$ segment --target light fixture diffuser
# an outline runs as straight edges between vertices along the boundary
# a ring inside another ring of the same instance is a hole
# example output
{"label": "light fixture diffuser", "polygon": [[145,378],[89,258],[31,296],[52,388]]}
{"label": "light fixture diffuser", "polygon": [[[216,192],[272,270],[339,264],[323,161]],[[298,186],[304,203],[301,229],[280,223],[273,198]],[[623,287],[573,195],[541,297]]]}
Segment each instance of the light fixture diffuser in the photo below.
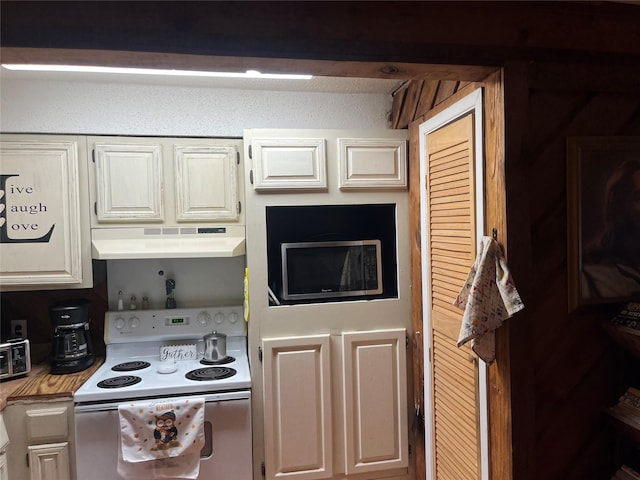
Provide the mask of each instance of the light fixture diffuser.
{"label": "light fixture diffuser", "polygon": [[312,75],[298,74],[285,74],[263,73],[256,70],[248,70],[245,72],[225,72],[186,70],[164,69],[155,69],[124,67],[91,66],[71,65],[22,64],[21,64],[2,64],[3,68],[14,71],[68,72],[115,74],[151,75],[166,76],[197,77],[236,78],[279,79],[307,80],[313,78]]}

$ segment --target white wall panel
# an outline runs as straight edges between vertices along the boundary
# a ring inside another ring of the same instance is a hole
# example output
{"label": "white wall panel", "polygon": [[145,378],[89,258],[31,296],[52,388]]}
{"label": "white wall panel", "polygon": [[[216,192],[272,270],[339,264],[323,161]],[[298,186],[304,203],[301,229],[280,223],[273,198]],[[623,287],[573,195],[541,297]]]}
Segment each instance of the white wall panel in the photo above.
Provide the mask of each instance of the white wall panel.
{"label": "white wall panel", "polygon": [[376,93],[334,93],[223,89],[115,83],[111,84],[73,81],[47,81],[27,79],[3,79],[0,94],[0,109],[2,113],[2,131],[7,132],[191,136],[228,136],[241,137],[244,128],[310,128],[357,129],[387,128],[386,116],[391,107],[391,95]]}

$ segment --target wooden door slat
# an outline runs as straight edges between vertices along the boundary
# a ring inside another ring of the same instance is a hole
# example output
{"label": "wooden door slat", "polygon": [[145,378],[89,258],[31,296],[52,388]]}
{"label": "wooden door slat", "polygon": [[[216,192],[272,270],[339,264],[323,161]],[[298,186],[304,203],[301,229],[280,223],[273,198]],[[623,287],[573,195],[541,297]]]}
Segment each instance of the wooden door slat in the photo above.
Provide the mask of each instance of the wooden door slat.
{"label": "wooden door slat", "polygon": [[467,278],[475,253],[475,227],[473,161],[473,115],[468,115],[429,134],[427,138],[427,215],[428,225],[426,250],[429,256],[428,274],[430,289],[430,334],[432,353],[431,381],[432,385],[433,450],[436,480],[478,480],[480,474],[477,399],[477,364],[469,359],[470,351],[468,346],[456,347],[463,312],[452,304]]}

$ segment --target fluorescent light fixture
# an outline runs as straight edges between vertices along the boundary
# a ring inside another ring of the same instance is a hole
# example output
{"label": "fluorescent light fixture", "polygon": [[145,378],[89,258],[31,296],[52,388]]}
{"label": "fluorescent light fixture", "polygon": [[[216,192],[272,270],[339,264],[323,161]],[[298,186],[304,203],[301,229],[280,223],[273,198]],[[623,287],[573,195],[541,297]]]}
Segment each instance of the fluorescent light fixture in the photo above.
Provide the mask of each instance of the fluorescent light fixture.
{"label": "fluorescent light fixture", "polygon": [[158,69],[118,67],[90,66],[62,65],[15,64],[2,64],[3,68],[15,71],[69,72],[120,74],[155,75],[190,77],[244,78],[273,79],[290,79],[307,80],[312,78],[312,75],[292,74],[278,74],[262,73],[256,70],[248,70],[245,72],[225,72],[182,70]]}

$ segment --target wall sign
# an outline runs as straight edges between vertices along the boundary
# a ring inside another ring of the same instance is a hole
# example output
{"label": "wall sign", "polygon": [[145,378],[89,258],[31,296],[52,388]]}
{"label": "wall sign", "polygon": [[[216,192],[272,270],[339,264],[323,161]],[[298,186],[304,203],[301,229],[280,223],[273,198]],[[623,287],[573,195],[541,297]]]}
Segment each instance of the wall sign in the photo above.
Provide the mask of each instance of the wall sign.
{"label": "wall sign", "polygon": [[[38,236],[43,230],[43,225],[39,223],[38,216],[48,213],[48,207],[39,194],[38,188],[31,185],[21,185],[20,174],[1,174],[0,179],[0,191],[5,192],[0,201],[0,243],[34,243],[49,242],[55,225],[51,225],[50,229],[44,235]],[[32,237],[22,238],[20,233],[36,235]],[[22,216],[28,216],[25,221],[19,221]],[[10,221],[6,221],[8,214]]]}
{"label": "wall sign", "polygon": [[198,358],[198,353],[196,344],[184,344],[182,345],[168,345],[160,347],[160,360],[172,360],[176,361],[185,360],[193,360]]}

